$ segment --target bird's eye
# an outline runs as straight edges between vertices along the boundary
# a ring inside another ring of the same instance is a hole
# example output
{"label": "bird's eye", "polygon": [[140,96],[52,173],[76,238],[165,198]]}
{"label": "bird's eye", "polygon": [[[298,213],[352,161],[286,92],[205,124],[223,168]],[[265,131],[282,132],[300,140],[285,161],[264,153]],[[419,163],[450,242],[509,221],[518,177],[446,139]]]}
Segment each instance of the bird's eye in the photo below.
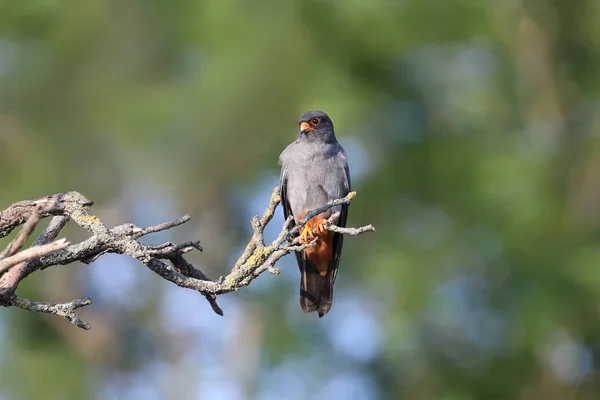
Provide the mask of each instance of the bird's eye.
{"label": "bird's eye", "polygon": [[310,122],[312,126],[318,126],[320,124],[321,120],[321,119],[317,117],[318,118],[313,118]]}

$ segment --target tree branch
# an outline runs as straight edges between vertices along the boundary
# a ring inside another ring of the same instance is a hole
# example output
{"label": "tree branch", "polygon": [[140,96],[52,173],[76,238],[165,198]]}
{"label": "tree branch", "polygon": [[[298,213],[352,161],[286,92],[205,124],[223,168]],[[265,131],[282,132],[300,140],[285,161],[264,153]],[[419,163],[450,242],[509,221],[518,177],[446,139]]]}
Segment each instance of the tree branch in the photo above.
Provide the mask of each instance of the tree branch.
{"label": "tree branch", "polygon": [[36,211],[30,215],[23,227],[15,239],[9,244],[5,250],[0,253],[0,260],[6,257],[10,257],[20,250],[26,241],[34,230],[40,220],[39,213]]}
{"label": "tree branch", "polygon": [[31,247],[7,258],[0,260],[0,276],[4,274],[11,267],[20,263],[44,256],[67,247],[70,243],[65,239],[62,239],[43,245]]}
{"label": "tree branch", "polygon": [[[274,274],[280,273],[275,265],[280,258],[294,251],[300,251],[316,244],[317,238],[310,243],[300,245],[297,235],[310,218],[336,206],[350,204],[356,193],[352,192],[343,198],[331,201],[321,207],[308,212],[298,224],[292,226],[292,220],[288,218],[275,240],[266,245],[264,241],[264,229],[271,220],[280,201],[279,188],[275,188],[267,208],[261,217],[256,216],[251,219],[253,234],[243,253],[226,276],[214,281],[184,259],[184,254],[195,249],[202,251],[199,241],[189,241],[177,245],[169,242],[156,246],[146,245],[136,240],[145,235],[170,229],[191,220],[188,214],[177,220],[145,228],[127,223],[109,229],[89,211],[92,203],[79,193],[71,192],[49,196],[33,201],[25,201],[17,203],[0,213],[0,237],[5,236],[22,223],[26,225],[3,253],[0,262],[0,306],[14,306],[31,311],[55,314],[65,318],[82,329],[89,329],[89,325],[80,320],[74,310],[92,303],[88,298],[61,304],[35,302],[15,296],[15,292],[20,282],[35,270],[68,264],[77,261],[89,264],[105,253],[125,254],[138,260],[162,278],[182,287],[200,292],[209,302],[213,311],[220,315],[224,315],[216,300],[216,296],[238,290],[247,285],[267,270]],[[89,232],[91,236],[80,243],[70,244],[64,240],[53,241],[69,219]],[[55,216],[31,248],[17,252],[32,232],[39,219],[51,215]],[[371,225],[357,228],[341,228],[334,225],[340,213],[336,213],[329,218],[326,230],[351,235],[375,231]]]}
{"label": "tree branch", "polygon": [[91,326],[80,319],[74,310],[88,305],[92,303],[91,299],[87,298],[74,300],[70,302],[61,304],[54,304],[42,302],[33,302],[27,299],[18,297],[14,297],[11,302],[11,305],[19,308],[33,312],[39,312],[53,314],[63,317],[73,324],[83,329],[87,330],[91,329]]}

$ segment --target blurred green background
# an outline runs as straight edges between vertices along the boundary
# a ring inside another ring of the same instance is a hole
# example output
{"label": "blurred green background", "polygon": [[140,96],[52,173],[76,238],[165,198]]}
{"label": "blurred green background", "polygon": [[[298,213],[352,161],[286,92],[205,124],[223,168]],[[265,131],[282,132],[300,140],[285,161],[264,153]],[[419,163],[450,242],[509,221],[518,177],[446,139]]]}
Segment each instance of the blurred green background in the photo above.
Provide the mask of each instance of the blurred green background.
{"label": "blurred green background", "polygon": [[[0,0],[0,209],[20,200],[75,189],[95,201],[94,211],[109,227],[126,221],[146,226],[191,213],[191,223],[148,239],[149,243],[200,239],[206,251],[189,259],[213,278],[226,274],[250,236],[249,218],[263,210],[278,179],[277,155],[297,136],[297,115],[313,108],[325,110],[333,120],[339,141],[347,149],[356,197],[350,209],[349,225],[375,224],[377,233],[346,239],[332,312],[322,319],[302,313],[298,304],[299,272],[291,255],[281,261],[282,275],[264,275],[239,292],[218,297],[226,317],[217,317],[202,296],[165,282],[136,261],[117,255],[104,256],[93,264],[56,267],[32,275],[17,292],[34,300],[62,302],[89,295],[96,302],[79,314],[93,329],[81,331],[59,318],[10,309],[0,310],[0,399],[429,399],[452,400],[499,399],[600,399],[600,74],[600,3],[595,0],[393,0],[219,1],[97,0]],[[71,226],[63,232],[71,241],[85,239],[85,231]],[[272,238],[283,222],[280,208],[267,234]]]}

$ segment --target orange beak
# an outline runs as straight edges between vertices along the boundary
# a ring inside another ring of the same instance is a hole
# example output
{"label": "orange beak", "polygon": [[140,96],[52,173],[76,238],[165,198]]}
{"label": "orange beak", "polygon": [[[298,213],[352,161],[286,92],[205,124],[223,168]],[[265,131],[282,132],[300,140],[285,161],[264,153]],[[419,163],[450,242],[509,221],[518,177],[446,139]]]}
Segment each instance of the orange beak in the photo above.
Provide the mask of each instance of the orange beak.
{"label": "orange beak", "polygon": [[313,130],[313,128],[306,122],[302,122],[300,125],[300,132],[303,133],[303,134]]}

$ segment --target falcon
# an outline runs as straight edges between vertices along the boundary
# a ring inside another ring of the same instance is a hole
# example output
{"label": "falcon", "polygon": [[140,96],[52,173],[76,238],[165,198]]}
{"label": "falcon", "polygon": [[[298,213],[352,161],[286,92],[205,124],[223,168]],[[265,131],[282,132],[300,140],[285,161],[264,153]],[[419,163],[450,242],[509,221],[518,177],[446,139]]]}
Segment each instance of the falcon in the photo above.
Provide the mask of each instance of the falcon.
{"label": "falcon", "polygon": [[[350,191],[350,177],[346,153],[336,138],[332,121],[324,112],[315,110],[304,113],[299,118],[299,135],[297,140],[289,145],[280,155],[279,160],[281,167],[280,184],[281,202],[285,218],[292,216],[296,224],[310,211],[326,204],[328,201],[345,197]],[[326,229],[328,219],[333,215],[337,215],[336,226],[345,227],[348,213],[348,205],[342,205],[330,209],[309,219],[299,235],[300,244],[309,244],[316,236],[316,245],[294,253],[301,273],[300,296],[301,309],[306,313],[317,311],[320,318],[327,314],[332,307],[333,290],[341,255],[343,243],[343,235]]]}

